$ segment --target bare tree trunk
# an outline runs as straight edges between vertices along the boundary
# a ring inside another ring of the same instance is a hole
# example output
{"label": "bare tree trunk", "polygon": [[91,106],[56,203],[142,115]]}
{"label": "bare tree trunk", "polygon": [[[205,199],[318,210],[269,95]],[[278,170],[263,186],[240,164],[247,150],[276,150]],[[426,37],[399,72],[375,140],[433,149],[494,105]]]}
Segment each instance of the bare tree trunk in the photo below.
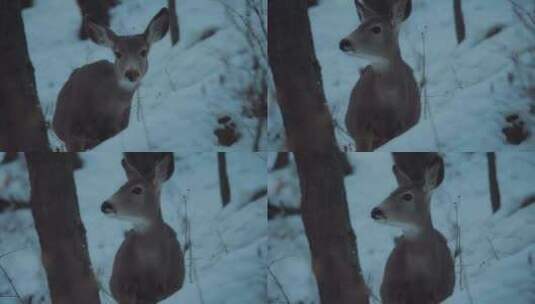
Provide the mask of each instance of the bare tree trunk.
{"label": "bare tree trunk", "polygon": [[20,151],[45,151],[49,149],[49,145],[44,121],[37,94],[34,76],[34,70],[29,57],[23,23],[20,11],[20,2],[11,0],[0,0],[0,104],[0,150],[13,152]]}
{"label": "bare tree trunk", "polygon": [[463,41],[464,41],[466,33],[465,27],[464,18],[462,10],[461,0],[453,0],[454,10],[455,25],[457,40],[459,44]]}
{"label": "bare tree trunk", "polygon": [[496,162],[496,157],[495,152],[488,152],[487,154],[488,166],[489,188],[491,201],[491,205],[493,213],[497,212],[501,206],[501,202],[499,186],[497,177]]}
{"label": "bare tree trunk", "polygon": [[180,35],[179,28],[178,19],[176,11],[176,1],[174,0],[168,0],[168,8],[170,12],[170,21],[169,26],[172,45],[174,45],[179,41]]}
{"label": "bare tree trunk", "polygon": [[34,0],[20,0],[21,4],[21,8],[23,9],[33,7],[34,3]]}
{"label": "bare tree trunk", "polygon": [[285,168],[286,167],[289,165],[289,152],[278,152],[277,155],[275,162],[272,168],[271,167],[271,171],[274,171]]}
{"label": "bare tree trunk", "polygon": [[73,303],[88,304],[96,304],[100,303],[97,284],[92,269],[88,252],[84,226],[81,221],[72,169],[72,160],[73,154],[67,153],[39,152],[25,153],[28,166],[31,188],[31,207],[35,225],[40,240],[42,262],[46,272],[52,302],[56,304],[69,304]]}
{"label": "bare tree trunk", "polygon": [[225,152],[219,152],[217,153],[218,161],[218,171],[220,188],[220,192],[222,200],[223,207],[224,207],[230,202],[231,198],[231,193],[230,189],[228,173],[227,172],[226,157]]}
{"label": "bare tree trunk", "polygon": [[110,22],[109,7],[115,5],[115,1],[105,0],[77,0],[78,5],[81,13],[82,20],[79,31],[79,38],[82,40],[86,40],[88,37],[86,32],[86,28],[84,20],[84,17],[88,16],[87,17],[94,22],[101,25],[109,26]]}
{"label": "bare tree trunk", "polygon": [[357,304],[368,303],[368,291],[361,274],[355,235],[350,222],[343,178],[341,155],[335,141],[333,124],[326,103],[322,85],[320,67],[315,55],[307,9],[308,4],[306,0],[269,0],[268,5],[268,55],[290,149],[294,152],[300,183],[302,217],[312,257],[312,266],[317,282],[321,303]]}

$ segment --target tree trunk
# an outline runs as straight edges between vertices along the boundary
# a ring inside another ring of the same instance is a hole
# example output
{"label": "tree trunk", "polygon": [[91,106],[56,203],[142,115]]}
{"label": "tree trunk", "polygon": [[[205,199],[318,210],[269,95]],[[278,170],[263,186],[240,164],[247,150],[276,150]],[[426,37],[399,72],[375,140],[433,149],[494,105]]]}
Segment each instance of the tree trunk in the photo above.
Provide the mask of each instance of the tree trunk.
{"label": "tree trunk", "polygon": [[34,5],[34,0],[20,0],[21,4],[21,8],[23,9],[33,7]]}
{"label": "tree trunk", "polygon": [[271,167],[271,171],[274,171],[285,168],[289,165],[289,152],[278,152],[277,155],[275,162],[272,168]]}
{"label": "tree trunk", "polygon": [[493,213],[497,212],[500,209],[501,205],[500,193],[498,181],[497,177],[496,162],[496,157],[495,152],[488,152],[487,154],[488,166],[489,188],[491,201],[491,205]]}
{"label": "tree trunk", "polygon": [[312,257],[312,266],[317,282],[321,303],[359,304],[368,302],[368,291],[361,274],[355,235],[351,227],[344,185],[341,155],[336,145],[333,124],[325,102],[319,65],[315,55],[307,9],[307,0],[269,0],[268,5],[268,54],[290,150],[294,151],[301,189],[301,201],[302,217]]}
{"label": "tree trunk", "polygon": [[13,152],[20,151],[44,151],[49,150],[49,146],[46,129],[37,94],[34,76],[34,70],[29,57],[23,22],[20,11],[20,2],[11,0],[0,0],[0,104],[0,150]]}
{"label": "tree trunk", "polygon": [[455,25],[457,40],[459,44],[463,41],[464,41],[466,33],[465,27],[464,18],[462,10],[461,0],[453,0],[454,10]]}
{"label": "tree trunk", "polygon": [[82,40],[86,40],[88,37],[86,31],[86,26],[84,21],[85,17],[87,17],[94,22],[100,25],[109,26],[110,22],[109,9],[110,6],[118,5],[114,1],[106,0],[77,0],[78,5],[81,13],[82,20],[79,31],[79,38]]}
{"label": "tree trunk", "polygon": [[230,202],[231,198],[231,194],[230,190],[229,179],[227,171],[226,158],[225,152],[219,152],[217,153],[218,159],[218,171],[220,188],[220,192],[222,200],[223,207],[224,207]]}
{"label": "tree trunk", "polygon": [[37,152],[25,153],[28,166],[31,188],[31,208],[41,248],[42,262],[47,275],[48,285],[52,302],[56,304],[69,304],[73,303],[88,304],[100,303],[97,284],[92,270],[88,252],[84,226],[81,221],[72,169],[72,160],[73,154],[67,153]]}
{"label": "tree trunk", "polygon": [[179,41],[180,35],[179,28],[178,19],[176,11],[176,1],[174,0],[168,0],[168,7],[170,14],[170,20],[169,26],[172,45],[174,45]]}
{"label": "tree trunk", "polygon": [[351,227],[343,177],[342,162],[338,153],[322,153],[294,152],[300,181],[302,217],[312,256],[312,265],[319,289],[321,303],[368,303],[368,291],[361,274],[355,235]]}

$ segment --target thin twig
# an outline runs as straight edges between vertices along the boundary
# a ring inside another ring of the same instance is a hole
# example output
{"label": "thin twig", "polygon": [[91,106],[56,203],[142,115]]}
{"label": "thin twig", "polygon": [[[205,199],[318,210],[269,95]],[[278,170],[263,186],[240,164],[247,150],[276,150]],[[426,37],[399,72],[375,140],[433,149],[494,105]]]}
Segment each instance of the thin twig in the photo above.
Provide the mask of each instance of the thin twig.
{"label": "thin twig", "polygon": [[282,294],[285,299],[286,303],[289,304],[291,303],[282,285],[278,279],[272,271],[270,267],[269,266],[265,268],[267,269],[269,274],[272,278]]}
{"label": "thin twig", "polygon": [[7,280],[9,284],[15,293],[17,298],[21,304],[23,304],[23,301],[14,284],[12,280],[5,269],[4,268],[0,262],[0,269],[3,273]]}

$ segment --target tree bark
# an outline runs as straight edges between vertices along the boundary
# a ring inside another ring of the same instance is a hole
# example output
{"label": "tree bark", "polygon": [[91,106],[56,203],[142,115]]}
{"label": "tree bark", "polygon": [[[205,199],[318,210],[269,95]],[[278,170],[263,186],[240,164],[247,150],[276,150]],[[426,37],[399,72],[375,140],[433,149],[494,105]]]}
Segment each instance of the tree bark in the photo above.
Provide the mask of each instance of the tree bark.
{"label": "tree bark", "polygon": [[79,31],[79,37],[81,40],[85,40],[88,38],[86,30],[86,26],[84,20],[86,16],[91,20],[96,23],[100,25],[109,26],[110,22],[109,7],[116,5],[115,1],[105,0],[77,0],[78,5],[81,13],[82,20]]}
{"label": "tree bark", "polygon": [[453,0],[455,25],[456,33],[457,40],[459,44],[465,39],[466,33],[464,19],[462,8],[461,0]]}
{"label": "tree bark", "polygon": [[227,169],[225,152],[217,152],[218,162],[218,172],[219,178],[220,192],[222,200],[222,204],[224,208],[230,201],[231,199],[231,194]]}
{"label": "tree bark", "polygon": [[85,234],[85,229],[81,221],[72,169],[72,160],[73,154],[67,153],[37,152],[25,153],[28,166],[31,188],[31,208],[41,248],[42,262],[46,272],[52,302],[56,304],[69,304],[73,303],[88,304],[100,304],[97,285],[90,262]]}
{"label": "tree bark", "polygon": [[272,168],[271,167],[271,171],[274,171],[285,168],[289,165],[289,152],[278,152],[277,155],[275,162]]}
{"label": "tree bark", "polygon": [[495,213],[499,210],[501,206],[501,202],[499,186],[497,176],[496,161],[496,157],[495,152],[488,152],[487,155],[488,166],[489,188],[490,195],[491,201],[491,205],[493,213]]}
{"label": "tree bark", "polygon": [[178,19],[176,11],[176,1],[174,0],[168,0],[168,7],[170,14],[170,20],[169,26],[172,45],[176,45],[180,38]]}
{"label": "tree bark", "polygon": [[50,150],[43,116],[37,94],[33,67],[29,57],[23,23],[20,10],[20,1],[6,0],[0,0],[0,111],[0,150],[12,152],[21,151],[43,151]]}
{"label": "tree bark", "polygon": [[307,9],[307,0],[269,0],[268,5],[268,54],[289,146],[294,152],[300,184],[302,217],[312,257],[312,266],[317,282],[321,303],[359,304],[368,302],[368,291],[361,274],[355,235],[351,227],[344,185],[341,154],[336,144],[333,125],[323,92],[320,67],[315,55]]}

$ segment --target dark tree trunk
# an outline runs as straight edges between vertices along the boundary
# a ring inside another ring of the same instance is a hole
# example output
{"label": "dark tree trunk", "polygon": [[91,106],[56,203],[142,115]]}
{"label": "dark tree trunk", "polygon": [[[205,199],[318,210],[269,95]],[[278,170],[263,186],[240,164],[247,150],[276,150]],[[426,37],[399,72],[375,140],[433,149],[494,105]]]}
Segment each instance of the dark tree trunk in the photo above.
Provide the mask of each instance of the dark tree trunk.
{"label": "dark tree trunk", "polygon": [[18,153],[16,152],[6,152],[1,162],[1,164],[7,164],[12,162],[18,159]]}
{"label": "dark tree trunk", "polygon": [[34,3],[34,0],[20,0],[21,4],[21,8],[23,9],[33,7]]}
{"label": "dark tree trunk", "polygon": [[487,154],[488,166],[489,188],[491,201],[491,205],[493,213],[497,212],[501,206],[501,202],[499,186],[497,177],[496,162],[496,157],[495,152],[488,152]]}
{"label": "dark tree trunk", "polygon": [[289,165],[289,152],[278,152],[277,155],[275,162],[271,170],[274,171],[285,168],[286,167]]}
{"label": "dark tree trunk", "polygon": [[109,10],[110,6],[117,5],[117,1],[103,0],[77,0],[78,5],[81,13],[82,20],[79,31],[79,38],[82,40],[86,40],[88,37],[86,32],[86,28],[84,20],[85,16],[94,22],[101,25],[109,26],[110,22]]}
{"label": "dark tree trunk", "polygon": [[20,11],[20,2],[11,0],[0,0],[0,104],[0,151],[44,151],[50,149],[46,133],[46,129],[37,94],[34,76],[34,70],[29,57],[23,22]]}
{"label": "dark tree trunk", "polygon": [[230,189],[228,173],[227,172],[226,157],[225,152],[219,152],[217,153],[218,161],[218,172],[219,178],[220,192],[222,200],[223,207],[224,207],[230,202],[231,198],[231,193]]}
{"label": "dark tree trunk", "polygon": [[355,235],[351,227],[343,177],[342,162],[338,153],[302,152],[294,152],[299,176],[301,191],[301,203],[302,217],[312,256],[312,265],[318,286],[320,295],[321,303],[341,303],[345,304],[362,303],[368,303],[368,290],[362,278]]}
{"label": "dark tree trunk", "polygon": [[455,25],[457,40],[459,44],[463,41],[464,41],[466,33],[465,27],[464,16],[463,16],[461,0],[453,0],[454,10]]}
{"label": "dark tree trunk", "polygon": [[307,0],[269,0],[268,5],[268,54],[277,93],[277,98],[282,114],[290,150],[294,151],[301,189],[301,201],[302,217],[312,257],[312,266],[317,282],[321,303],[357,304],[368,303],[368,291],[361,274],[355,235],[351,227],[344,185],[341,155],[336,145],[333,124],[327,108],[322,86],[320,67],[315,55],[307,9]]}
{"label": "dark tree trunk", "polygon": [[67,153],[37,152],[25,153],[27,162],[31,187],[31,208],[41,248],[42,262],[47,275],[48,285],[52,302],[56,304],[69,304],[73,303],[88,304],[95,304],[100,303],[97,284],[92,269],[88,253],[85,231],[80,215],[72,169],[72,160],[73,154]]}
{"label": "dark tree trunk", "polygon": [[[156,164],[160,161],[165,157],[170,157],[174,160],[174,156],[173,152],[125,152],[124,156],[133,167],[142,175],[151,178],[154,176],[154,171]],[[167,176],[166,181],[170,178],[174,172],[174,161],[171,161],[169,166],[167,169]]]}
{"label": "dark tree trunk", "polygon": [[168,0],[168,7],[170,14],[170,20],[169,26],[172,45],[174,45],[179,41],[180,37],[179,27],[177,14],[176,11],[176,1],[174,0]]}

